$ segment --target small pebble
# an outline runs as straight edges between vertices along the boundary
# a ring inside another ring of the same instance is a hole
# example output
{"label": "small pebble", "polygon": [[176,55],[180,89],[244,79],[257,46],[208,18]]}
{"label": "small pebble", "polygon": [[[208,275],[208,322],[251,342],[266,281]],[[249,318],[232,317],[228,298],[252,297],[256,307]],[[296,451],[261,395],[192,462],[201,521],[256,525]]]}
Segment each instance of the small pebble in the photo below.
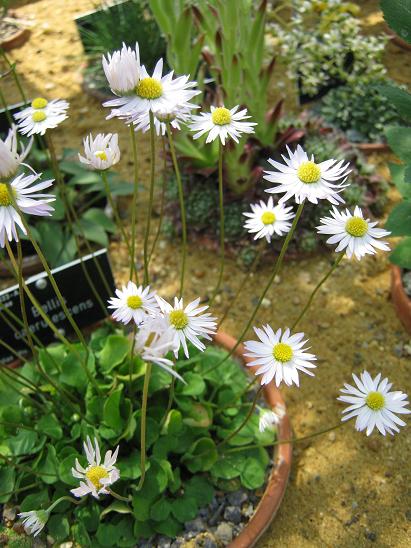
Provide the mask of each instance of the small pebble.
{"label": "small pebble", "polygon": [[227,523],[222,522],[224,523],[220,523],[215,532],[215,535],[217,539],[224,543],[228,543],[232,541],[233,535],[233,530],[232,526]]}
{"label": "small pebble", "polygon": [[186,531],[191,532],[198,533],[202,531],[206,530],[206,525],[204,521],[200,518],[196,518],[193,520],[185,523],[185,527]]}
{"label": "small pebble", "polygon": [[402,343],[401,343],[394,345],[393,352],[396,357],[401,358],[403,354],[403,347]]}
{"label": "small pebble", "polygon": [[238,506],[240,507],[243,503],[247,501],[248,496],[246,492],[242,490],[238,490],[229,494],[227,497],[228,502],[233,506]]}
{"label": "small pebble", "polygon": [[264,308],[269,308],[271,305],[272,304],[270,299],[266,298],[265,297],[262,301],[261,306]]}
{"label": "small pebble", "polygon": [[369,540],[373,542],[376,541],[377,537],[376,533],[371,531],[366,531],[365,533],[365,537]]}
{"label": "small pebble", "polygon": [[241,522],[241,512],[239,507],[237,506],[228,506],[225,508],[224,515],[224,519],[235,524],[237,524]]}
{"label": "small pebble", "polygon": [[332,442],[334,442],[336,438],[336,436],[335,432],[331,432],[330,434],[329,432],[328,439]]}

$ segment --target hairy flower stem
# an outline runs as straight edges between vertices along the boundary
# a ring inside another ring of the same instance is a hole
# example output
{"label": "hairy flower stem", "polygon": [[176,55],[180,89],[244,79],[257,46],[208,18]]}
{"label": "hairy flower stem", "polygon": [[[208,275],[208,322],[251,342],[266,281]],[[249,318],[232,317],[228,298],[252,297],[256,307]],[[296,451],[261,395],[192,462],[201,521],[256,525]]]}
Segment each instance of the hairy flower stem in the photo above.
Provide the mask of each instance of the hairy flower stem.
{"label": "hairy flower stem", "polygon": [[304,207],[304,200],[299,206],[291,227],[290,231],[288,232],[278,257],[271,275],[246,325],[235,344],[222,360],[221,360],[204,372],[206,374],[216,369],[232,356],[243,340],[244,337],[251,326],[259,310],[261,305],[275,278],[281,269],[284,257],[295,230]]}
{"label": "hairy flower stem", "polygon": [[174,398],[175,380],[175,379],[174,375],[173,377],[172,375],[170,388],[169,392],[169,396],[166,410],[160,423],[160,425],[159,429],[161,433],[161,431],[167,419],[167,418],[172,406]]}
{"label": "hairy flower stem", "polygon": [[343,258],[345,254],[344,252],[337,257],[329,271],[327,273],[318,283],[311,294],[307,302],[297,319],[291,327],[291,331],[293,331],[301,320],[309,308],[315,296],[323,284],[328,279],[338,266]]}
{"label": "hairy flower stem", "polygon": [[108,181],[106,171],[102,171],[100,172],[105,189],[108,201],[113,212],[114,218],[118,228],[122,236],[130,256],[131,258],[132,251],[130,243],[122,221],[118,211],[118,209],[111,192]]}
{"label": "hairy flower stem", "polygon": [[133,158],[134,177],[131,219],[131,239],[130,262],[130,273],[129,277],[132,281],[134,276],[137,284],[139,283],[136,265],[136,222],[137,212],[138,190],[138,179],[137,146],[135,133],[133,124],[130,124],[130,135],[132,144]]}
{"label": "hairy flower stem", "polygon": [[145,477],[146,448],[146,421],[147,409],[148,391],[151,374],[152,366],[151,362],[147,362],[143,389],[143,395],[141,413],[140,439],[141,457],[140,461],[141,475],[140,480],[137,487],[137,491],[141,489],[143,485]]}
{"label": "hairy flower stem", "polygon": [[133,395],[133,368],[134,362],[133,360],[134,356],[134,352],[136,341],[136,339],[137,327],[135,323],[133,325],[132,336],[132,340],[130,348],[129,359],[129,396],[131,401],[132,401]]}
{"label": "hairy flower stem", "polygon": [[219,200],[220,220],[220,266],[217,283],[212,296],[210,300],[210,307],[214,300],[220,289],[223,278],[225,265],[225,240],[224,217],[224,207],[223,184],[223,146],[220,140],[219,145],[218,175]]}
{"label": "hairy flower stem", "polygon": [[28,321],[24,293],[24,282],[22,274],[22,255],[21,242],[17,241],[18,257],[18,265],[16,263],[13,252],[6,237],[5,245],[12,265],[16,272],[18,278],[19,292],[20,306],[24,329],[32,356],[39,372],[46,380],[63,398],[76,413],[78,411],[71,401],[69,396],[47,373],[42,366],[38,358],[37,352],[32,339],[30,328]]}
{"label": "hairy flower stem", "polygon": [[164,210],[165,194],[167,179],[166,175],[167,173],[167,158],[165,144],[165,138],[162,138],[162,143],[163,159],[164,163],[163,168],[162,182],[162,186],[160,202],[160,212],[156,235],[155,235],[149,257],[149,261],[151,261],[152,256],[154,252],[160,235],[162,227],[164,215]]}
{"label": "hairy flower stem", "polygon": [[69,496],[63,496],[59,498],[48,507],[45,511],[49,513],[59,504],[63,501],[68,501],[76,505],[78,505],[82,503],[82,499],[78,500],[73,498]]}
{"label": "hairy flower stem", "polygon": [[[89,351],[87,344],[83,335],[68,309],[66,304],[44,255],[37,243],[25,218],[23,213],[17,205],[10,183],[6,183],[8,188],[9,194],[11,198],[13,206],[19,214],[27,235],[39,258],[60,304],[66,317],[77,336],[85,351],[85,359],[83,364],[83,368],[90,382],[91,382],[98,392],[101,392],[96,381],[87,366]],[[44,312],[38,302],[35,306],[40,308],[39,312],[48,324],[49,326],[54,325]],[[25,290],[31,300],[30,294],[32,295],[25,284]],[[57,332],[60,336],[60,331],[56,328]]]}
{"label": "hairy flower stem", "polygon": [[[276,440],[269,444],[265,445],[265,447],[269,447],[278,445],[299,443],[306,440],[311,439],[329,432],[340,428],[346,424],[345,422],[339,422],[337,424],[322,430],[313,433],[305,436],[292,438],[287,440]],[[224,453],[231,453],[255,448],[261,446],[256,444],[248,446],[244,446],[232,448],[225,450]]]}
{"label": "hairy flower stem", "polygon": [[260,261],[262,254],[264,250],[264,239],[258,249],[257,253],[250,268],[249,268],[235,294],[226,308],[221,319],[218,324],[218,329],[219,329],[227,317],[233,306],[242,292],[246,284],[252,275],[255,271]]}
{"label": "hairy flower stem", "polygon": [[82,238],[87,251],[91,255],[96,268],[108,294],[111,294],[111,289],[109,285],[98,261],[94,255],[91,247],[82,227],[76,211],[67,196],[66,189],[63,176],[60,170],[54,145],[50,135],[46,132],[46,140],[48,148],[50,162],[64,207],[66,219],[69,226],[70,232],[74,237],[76,245],[78,258],[79,258],[81,267],[88,284],[101,308],[105,315],[107,311],[106,305],[103,302],[88,272],[83,260],[81,248],[81,243],[77,233],[78,232]]}
{"label": "hairy flower stem", "polygon": [[111,488],[107,487],[107,490],[111,495],[112,496],[118,500],[125,502],[131,502],[131,497],[124,497],[113,491]]}
{"label": "hairy flower stem", "polygon": [[231,439],[241,431],[248,422],[252,415],[255,409],[258,400],[261,394],[263,388],[264,387],[260,386],[256,393],[255,397],[245,418],[241,424],[232,432],[225,438],[217,444],[217,448],[218,448],[224,445]]}
{"label": "hairy flower stem", "polygon": [[150,150],[151,162],[150,179],[149,200],[148,205],[146,226],[144,238],[144,247],[143,251],[144,261],[144,285],[149,284],[149,257],[148,246],[150,231],[152,210],[153,208],[154,188],[155,176],[155,133],[154,116],[151,110],[149,114],[150,118]]}
{"label": "hairy flower stem", "polygon": [[1,56],[9,67],[13,75],[13,78],[22,98],[23,101],[26,105],[28,101],[22,85],[21,84],[20,79],[16,70],[16,68],[15,63],[12,63],[8,58],[5,52],[1,47],[0,49],[0,54]]}
{"label": "hairy flower stem", "polygon": [[180,207],[182,230],[181,264],[179,297],[181,298],[183,294],[187,252],[187,234],[186,215],[184,199],[184,192],[181,175],[177,160],[171,126],[169,121],[166,121],[168,139],[172,160],[177,182]]}

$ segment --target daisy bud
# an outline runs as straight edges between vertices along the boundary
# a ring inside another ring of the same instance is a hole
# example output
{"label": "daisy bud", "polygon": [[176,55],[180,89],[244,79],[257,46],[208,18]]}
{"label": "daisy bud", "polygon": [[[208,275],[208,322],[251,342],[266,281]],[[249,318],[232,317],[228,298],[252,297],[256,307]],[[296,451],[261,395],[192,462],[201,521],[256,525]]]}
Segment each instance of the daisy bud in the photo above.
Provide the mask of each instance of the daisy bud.
{"label": "daisy bud", "polygon": [[80,162],[88,166],[92,169],[102,171],[110,168],[119,162],[120,158],[120,150],[118,144],[118,134],[99,134],[93,139],[92,133],[83,140],[85,157],[78,155]]}

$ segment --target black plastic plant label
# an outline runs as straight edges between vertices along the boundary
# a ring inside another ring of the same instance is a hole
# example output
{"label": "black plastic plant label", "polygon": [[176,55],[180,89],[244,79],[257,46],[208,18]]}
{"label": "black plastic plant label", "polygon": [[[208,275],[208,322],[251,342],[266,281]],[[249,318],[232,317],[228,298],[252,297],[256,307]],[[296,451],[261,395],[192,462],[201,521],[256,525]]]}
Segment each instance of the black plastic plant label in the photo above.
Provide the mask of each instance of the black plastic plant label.
{"label": "black plastic plant label", "polygon": [[[108,260],[107,249],[102,249],[94,253],[56,268],[52,272],[66,305],[74,320],[80,328],[84,328],[104,319],[108,316],[107,306],[107,300],[113,295],[115,287],[112,271]],[[22,355],[28,355],[27,345],[24,341],[24,328],[13,316],[17,317],[21,322],[21,311],[18,284],[0,292],[0,339]],[[26,284],[44,311],[63,335],[71,336],[72,328],[66,317],[45,271],[26,279]],[[57,337],[49,327],[29,298],[25,295],[26,308],[30,332],[44,344],[57,341]],[[17,359],[0,343],[0,364],[7,364]]]}

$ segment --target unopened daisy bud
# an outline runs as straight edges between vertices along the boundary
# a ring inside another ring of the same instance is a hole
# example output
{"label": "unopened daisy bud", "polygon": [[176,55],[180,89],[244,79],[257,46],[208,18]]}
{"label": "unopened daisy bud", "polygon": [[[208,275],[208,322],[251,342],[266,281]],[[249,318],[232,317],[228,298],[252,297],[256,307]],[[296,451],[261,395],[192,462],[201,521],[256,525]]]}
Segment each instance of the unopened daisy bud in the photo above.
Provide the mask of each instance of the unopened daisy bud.
{"label": "unopened daisy bud", "polygon": [[133,92],[138,83],[140,75],[140,56],[138,43],[136,43],[134,50],[123,43],[123,47],[120,51],[116,51],[111,54],[107,54],[107,58],[103,55],[102,62],[103,68],[110,87],[113,93],[120,96]]}
{"label": "unopened daisy bud", "polygon": [[109,304],[108,308],[113,309],[112,317],[116,320],[126,324],[133,320],[138,325],[144,321],[147,315],[156,316],[160,310],[156,300],[155,292],[150,292],[150,287],[137,286],[134,282],[129,281],[127,285],[122,287],[122,289],[115,289],[116,297],[111,298],[108,302]]}
{"label": "unopened daisy bud", "polygon": [[409,404],[407,394],[400,391],[390,391],[393,383],[389,383],[387,378],[381,379],[381,374],[379,374],[373,379],[367,371],[364,371],[359,378],[354,374],[352,376],[356,386],[354,386],[344,383],[345,388],[340,390],[344,395],[338,397],[337,399],[345,403],[349,404],[347,408],[343,410],[342,422],[356,417],[355,429],[359,431],[365,430],[368,437],[376,427],[383,436],[387,433],[392,435],[399,430],[398,426],[404,426],[407,424],[396,415],[399,414],[409,414],[411,411],[405,407]]}
{"label": "unopened daisy bud", "polygon": [[46,524],[48,520],[49,516],[49,512],[45,510],[38,510],[34,511],[22,512],[17,515],[23,520],[23,524],[26,531],[36,537],[42,530]]}
{"label": "unopened daisy bud", "polygon": [[287,386],[294,384],[299,385],[299,371],[303,372],[311,376],[315,375],[309,370],[317,366],[311,362],[317,360],[316,356],[310,353],[306,352],[307,348],[303,348],[307,342],[304,338],[304,333],[298,333],[291,335],[289,328],[283,332],[279,328],[275,333],[269,325],[264,325],[262,329],[254,328],[259,341],[248,341],[244,343],[246,352],[243,354],[251,359],[246,366],[257,366],[256,375],[262,375],[261,380],[261,385],[269,384],[274,378],[277,388],[283,380]]}
{"label": "unopened daisy bud", "polygon": [[75,468],[72,468],[72,475],[76,478],[81,479],[80,483],[80,487],[71,490],[72,494],[77,497],[81,497],[90,494],[98,499],[100,494],[110,494],[109,487],[120,478],[120,473],[117,467],[114,466],[118,457],[119,445],[113,454],[111,450],[106,452],[105,457],[102,463],[99,445],[96,437],[94,440],[94,447],[89,437],[87,437],[87,442],[83,444],[85,454],[89,465],[84,469],[76,458]]}
{"label": "unopened daisy bud", "polygon": [[285,410],[283,406],[276,406],[274,410],[264,410],[260,413],[259,420],[259,428],[260,432],[264,432],[266,430],[270,430],[274,431],[276,426],[285,415]]}
{"label": "unopened daisy bud", "polygon": [[57,127],[63,121],[67,118],[67,110],[69,106],[68,102],[64,100],[53,100],[49,101],[42,97],[38,97],[32,101],[31,105],[13,116],[18,122],[18,128],[19,132],[29,136],[35,134],[44,135],[47,130]]}
{"label": "unopened daisy bud", "polygon": [[211,106],[211,111],[208,113],[203,112],[198,115],[192,117],[192,122],[189,128],[197,133],[192,137],[196,140],[207,133],[206,143],[210,143],[219,137],[223,146],[229,136],[238,143],[243,133],[248,134],[254,133],[254,126],[258,124],[253,122],[243,121],[251,117],[247,115],[247,108],[237,112],[239,108],[238,105],[230,110],[224,106],[218,107]]}
{"label": "unopened daisy bud", "polygon": [[335,250],[337,253],[344,250],[347,257],[350,259],[354,256],[359,260],[367,254],[375,254],[377,249],[388,251],[390,246],[384,241],[378,239],[389,235],[391,233],[383,229],[375,228],[378,222],[372,222],[368,219],[364,219],[363,213],[360,208],[356,206],[353,214],[347,209],[345,211],[340,211],[335,207],[330,211],[331,217],[325,217],[320,219],[321,224],[317,228],[319,234],[326,234],[331,236],[327,241],[328,244],[338,244]]}
{"label": "unopened daisy bud", "polygon": [[33,139],[31,139],[27,146],[24,148],[20,142],[21,151],[18,153],[17,127],[13,126],[9,131],[7,136],[4,141],[0,139],[0,178],[4,178],[6,179],[14,175],[17,171],[20,165],[27,156],[30,151],[32,145]]}
{"label": "unopened daisy bud", "polygon": [[120,150],[118,144],[118,134],[112,134],[99,134],[94,138],[91,134],[83,140],[85,157],[78,155],[80,162],[87,165],[92,169],[102,171],[107,170],[120,161]]}
{"label": "unopened daisy bud", "polygon": [[[154,126],[157,135],[165,135],[167,130],[167,123],[170,123],[171,127],[178,130],[181,129],[180,124],[186,122],[191,119],[191,112],[192,108],[198,108],[194,104],[191,108],[176,107],[164,108],[160,110],[153,111],[154,117]],[[144,133],[150,129],[150,116],[148,111],[130,118],[130,122],[133,123],[136,131],[140,130]]]}

